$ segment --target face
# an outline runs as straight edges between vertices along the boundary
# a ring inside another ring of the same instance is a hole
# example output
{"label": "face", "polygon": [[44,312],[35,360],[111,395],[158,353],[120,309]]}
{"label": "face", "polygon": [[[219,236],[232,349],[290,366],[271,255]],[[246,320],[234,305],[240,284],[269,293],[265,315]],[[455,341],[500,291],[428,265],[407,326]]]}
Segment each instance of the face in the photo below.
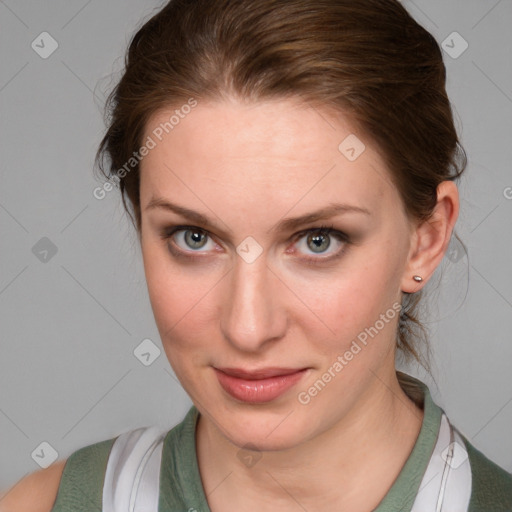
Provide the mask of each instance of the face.
{"label": "face", "polygon": [[375,147],[361,134],[356,134],[347,117],[302,105],[292,100],[244,104],[235,101],[199,103],[162,137],[161,123],[168,121],[175,108],[156,113],[148,122],[144,139],[151,137],[156,144],[141,161],[141,246],[150,299],[165,352],[180,382],[206,420],[239,447],[249,442],[260,449],[283,449],[313,439],[377,398],[373,389],[394,374],[395,335],[401,298],[400,284],[409,252],[411,228],[397,191]]}

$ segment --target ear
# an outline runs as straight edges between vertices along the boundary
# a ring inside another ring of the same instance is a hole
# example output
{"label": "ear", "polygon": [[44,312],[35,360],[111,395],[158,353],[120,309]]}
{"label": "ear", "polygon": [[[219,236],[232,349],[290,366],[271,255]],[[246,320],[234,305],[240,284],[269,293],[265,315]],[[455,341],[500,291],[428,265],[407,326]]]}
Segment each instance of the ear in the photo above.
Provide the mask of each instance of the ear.
{"label": "ear", "polygon": [[[452,232],[459,213],[459,197],[457,186],[451,181],[442,181],[437,188],[437,202],[431,217],[414,228],[408,257],[401,284],[401,291],[409,293],[414,293],[421,289],[430,278],[442,260],[449,244]],[[416,275],[422,276],[422,281],[418,283],[412,278]]]}

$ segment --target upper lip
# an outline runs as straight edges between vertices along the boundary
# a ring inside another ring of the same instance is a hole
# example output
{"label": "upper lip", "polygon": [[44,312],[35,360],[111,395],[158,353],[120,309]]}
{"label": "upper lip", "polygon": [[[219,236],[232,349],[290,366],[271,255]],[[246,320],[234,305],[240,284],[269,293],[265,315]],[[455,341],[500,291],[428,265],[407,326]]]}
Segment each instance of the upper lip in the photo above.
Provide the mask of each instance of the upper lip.
{"label": "upper lip", "polygon": [[306,369],[307,368],[293,368],[271,367],[251,370],[247,370],[239,368],[232,368],[216,367],[216,369],[228,375],[242,379],[253,380],[269,378],[293,374]]}

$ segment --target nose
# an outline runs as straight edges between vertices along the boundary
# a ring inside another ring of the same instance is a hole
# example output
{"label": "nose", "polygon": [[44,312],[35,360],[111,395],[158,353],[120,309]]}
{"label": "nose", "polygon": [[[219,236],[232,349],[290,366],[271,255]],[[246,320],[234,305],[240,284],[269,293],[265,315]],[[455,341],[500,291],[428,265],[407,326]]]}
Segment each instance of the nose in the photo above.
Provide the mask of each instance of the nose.
{"label": "nose", "polygon": [[263,253],[255,262],[248,263],[238,256],[231,273],[227,280],[226,301],[227,306],[222,310],[221,329],[226,340],[237,349],[246,352],[258,352],[285,335],[287,324],[286,307],[280,300],[283,285],[280,281],[268,267]]}

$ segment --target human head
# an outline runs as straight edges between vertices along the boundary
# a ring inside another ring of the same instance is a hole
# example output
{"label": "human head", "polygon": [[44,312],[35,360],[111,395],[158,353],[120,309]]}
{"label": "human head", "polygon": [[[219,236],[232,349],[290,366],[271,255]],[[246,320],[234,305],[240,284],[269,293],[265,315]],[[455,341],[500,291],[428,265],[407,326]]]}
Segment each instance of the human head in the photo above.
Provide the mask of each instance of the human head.
{"label": "human head", "polygon": [[[124,75],[110,97],[111,116],[109,128],[98,150],[98,162],[104,156],[109,156],[108,175],[113,177],[145,143],[144,135],[148,122],[156,112],[172,107],[181,120],[183,105],[191,105],[190,100],[200,103],[219,102],[235,97],[250,102],[299,99],[323,112],[339,112],[348,118],[354,130],[378,151],[401,198],[401,205],[412,222],[429,221],[436,203],[438,186],[444,181],[458,178],[465,166],[465,155],[459,144],[445,87],[445,70],[440,49],[433,36],[415,22],[400,3],[394,0],[303,0],[291,2],[268,0],[254,2],[193,0],[170,2],[138,31],[130,44]],[[123,201],[140,235],[141,226],[140,191],[140,165],[135,164],[120,181]],[[397,346],[406,354],[418,358],[412,336],[415,319],[414,306],[422,292],[406,295],[397,336]]]}

